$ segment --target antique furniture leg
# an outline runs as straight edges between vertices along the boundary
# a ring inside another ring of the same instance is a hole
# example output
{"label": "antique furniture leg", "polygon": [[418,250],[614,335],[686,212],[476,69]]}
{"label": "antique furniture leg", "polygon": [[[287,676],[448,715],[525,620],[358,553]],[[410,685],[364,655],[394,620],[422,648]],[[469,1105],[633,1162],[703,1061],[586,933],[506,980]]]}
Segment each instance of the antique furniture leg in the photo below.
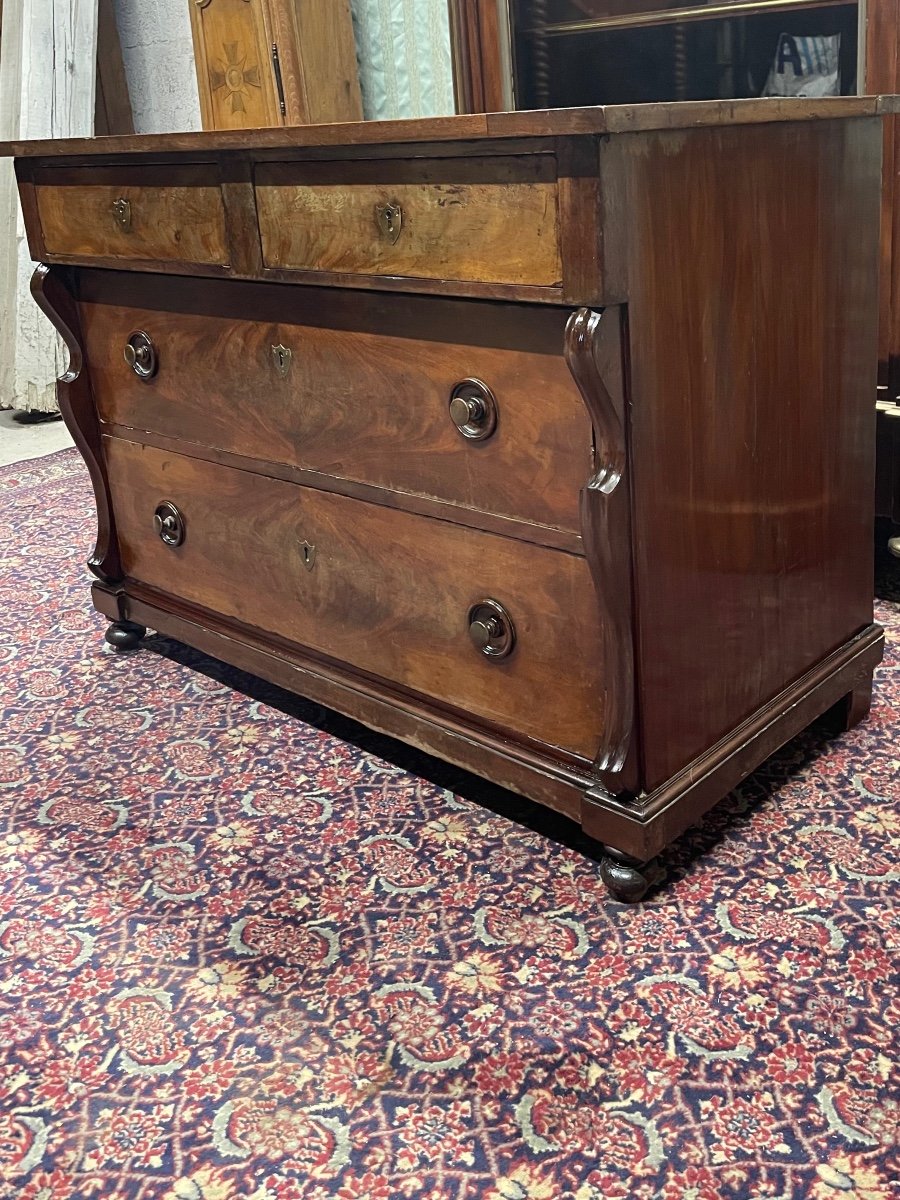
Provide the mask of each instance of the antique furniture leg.
{"label": "antique furniture leg", "polygon": [[148,632],[145,626],[126,620],[120,620],[110,623],[104,635],[105,641],[111,646],[120,651],[127,651],[137,648]]}
{"label": "antique furniture leg", "polygon": [[604,855],[600,862],[600,874],[603,882],[614,899],[628,903],[640,902],[651,888],[662,882],[665,877],[665,871],[657,859],[652,859],[644,863],[620,852],[613,847],[603,845]]}
{"label": "antique furniture leg", "polygon": [[870,711],[873,687],[873,679],[870,672],[866,677],[856,684],[834,707],[834,722],[837,732],[846,732],[851,730],[867,717]]}

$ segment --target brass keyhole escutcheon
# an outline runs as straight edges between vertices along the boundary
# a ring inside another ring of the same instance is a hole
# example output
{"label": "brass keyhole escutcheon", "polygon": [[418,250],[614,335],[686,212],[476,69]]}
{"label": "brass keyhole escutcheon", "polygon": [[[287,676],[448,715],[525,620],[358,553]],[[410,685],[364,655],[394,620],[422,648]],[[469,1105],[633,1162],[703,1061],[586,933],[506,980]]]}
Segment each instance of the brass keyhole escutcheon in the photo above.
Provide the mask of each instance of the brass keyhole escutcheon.
{"label": "brass keyhole escutcheon", "polygon": [[516,641],[515,627],[508,612],[501,603],[488,597],[469,609],[468,620],[469,635],[473,644],[485,657],[496,660],[506,657],[512,652]]}
{"label": "brass keyhole escutcheon", "polygon": [[184,516],[174,503],[166,501],[158,505],[154,514],[154,526],[159,537],[167,546],[174,547],[180,546],[185,539],[186,527]]}
{"label": "brass keyhole escutcheon", "polygon": [[402,209],[399,203],[393,202],[376,206],[375,212],[377,225],[382,236],[391,244],[396,244],[402,231],[403,221]]}
{"label": "brass keyhole escutcheon", "polygon": [[277,345],[272,345],[271,350],[274,365],[277,372],[282,378],[286,378],[290,372],[292,361],[292,350],[282,344]]}
{"label": "brass keyhole escutcheon", "polygon": [[138,377],[144,380],[149,380],[155,375],[158,368],[158,357],[155,345],[149,335],[142,331],[135,331],[129,337],[124,348],[123,354],[125,361]]}
{"label": "brass keyhole escutcheon", "polygon": [[451,419],[461,434],[470,441],[485,440],[493,434],[497,423],[497,404],[494,395],[489,387],[479,379],[470,378],[462,381],[453,388],[449,403],[449,410]]}
{"label": "brass keyhole escutcheon", "polygon": [[125,232],[131,231],[132,218],[130,202],[126,199],[121,197],[114,200],[112,204],[112,210],[113,218],[117,226]]}
{"label": "brass keyhole escutcheon", "polygon": [[316,546],[307,541],[303,541],[300,546],[301,552],[301,557],[303,564],[307,570],[312,571],[316,560]]}

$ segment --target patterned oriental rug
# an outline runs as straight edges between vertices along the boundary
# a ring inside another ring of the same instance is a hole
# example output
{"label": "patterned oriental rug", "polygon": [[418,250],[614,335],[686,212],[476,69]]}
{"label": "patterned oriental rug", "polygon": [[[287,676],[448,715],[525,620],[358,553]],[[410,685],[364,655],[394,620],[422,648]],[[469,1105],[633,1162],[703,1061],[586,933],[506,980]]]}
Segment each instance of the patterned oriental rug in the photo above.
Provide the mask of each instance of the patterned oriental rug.
{"label": "patterned oriental rug", "polygon": [[670,886],[633,909],[610,902],[579,835],[557,817],[157,637],[140,652],[118,656],[102,642],[103,620],[90,609],[84,565],[94,532],[90,485],[74,451],[0,470],[3,565],[0,596],[0,1198],[40,1200],[714,1200],[721,1197],[892,1200],[899,1179],[896,1032],[900,1024],[898,883],[898,759],[900,603],[877,606],[892,639],[871,720],[836,742],[815,729],[794,741],[669,853]]}

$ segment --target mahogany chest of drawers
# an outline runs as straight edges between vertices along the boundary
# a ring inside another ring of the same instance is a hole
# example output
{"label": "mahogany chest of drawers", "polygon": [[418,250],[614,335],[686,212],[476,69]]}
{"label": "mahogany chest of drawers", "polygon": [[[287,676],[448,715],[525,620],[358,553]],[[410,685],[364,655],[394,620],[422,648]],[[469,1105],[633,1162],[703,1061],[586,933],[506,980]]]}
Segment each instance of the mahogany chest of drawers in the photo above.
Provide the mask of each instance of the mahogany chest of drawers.
{"label": "mahogany chest of drawers", "polygon": [[91,472],[99,517],[92,592],[114,646],[131,647],[150,626],[565,812],[607,847],[602,871],[615,895],[637,899],[653,878],[652,858],[783,742],[832,707],[847,726],[866,712],[883,633],[872,623],[871,530],[882,102],[867,98],[593,109],[406,122],[12,145],[35,273],[34,295],[66,340],[72,364],[59,386],[60,406]]}

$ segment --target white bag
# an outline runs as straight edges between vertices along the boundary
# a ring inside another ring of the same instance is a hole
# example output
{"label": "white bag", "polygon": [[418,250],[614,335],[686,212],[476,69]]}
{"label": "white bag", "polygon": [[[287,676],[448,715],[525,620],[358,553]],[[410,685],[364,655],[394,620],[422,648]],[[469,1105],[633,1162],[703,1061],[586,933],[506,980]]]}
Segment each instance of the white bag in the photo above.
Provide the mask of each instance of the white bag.
{"label": "white bag", "polygon": [[763,96],[791,96],[816,97],[840,94],[840,34],[829,36],[802,36],[782,33],[779,38],[774,61],[763,92]]}

